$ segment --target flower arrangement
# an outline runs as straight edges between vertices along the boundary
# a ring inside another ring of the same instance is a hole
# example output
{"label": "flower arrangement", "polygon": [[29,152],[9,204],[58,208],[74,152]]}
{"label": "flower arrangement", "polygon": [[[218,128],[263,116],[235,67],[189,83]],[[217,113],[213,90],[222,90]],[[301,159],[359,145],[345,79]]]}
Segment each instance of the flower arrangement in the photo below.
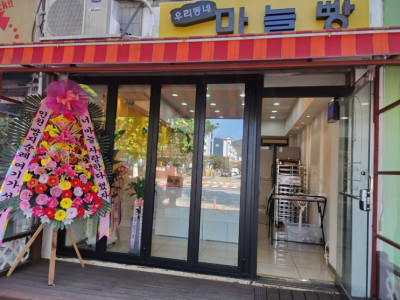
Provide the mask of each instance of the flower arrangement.
{"label": "flower arrangement", "polygon": [[139,217],[143,206],[144,201],[145,183],[145,178],[143,177],[137,177],[136,180],[129,183],[128,186],[127,190],[132,190],[134,191],[127,195],[131,197],[135,196],[136,198],[135,202],[138,215]]}
{"label": "flower arrangement", "polygon": [[[65,79],[50,84],[46,89],[47,96],[44,100],[39,96],[28,96],[23,103],[23,115],[17,120],[11,124],[10,129],[12,133],[10,146],[0,154],[0,172],[4,174],[5,164],[13,160],[0,189],[0,212],[6,209],[11,210],[10,215],[14,220],[20,216],[40,218],[41,223],[50,223],[53,227],[61,229],[70,225],[77,219],[92,217],[100,217],[100,236],[107,235],[109,224],[109,189],[107,178],[112,171],[112,164],[106,157],[102,157],[101,152],[105,153],[109,147],[109,140],[100,127],[103,114],[100,107],[90,102],[90,94],[86,91],[89,87],[82,87],[75,82]],[[8,220],[3,218],[0,222],[0,233],[4,231]],[[96,138],[100,133],[99,144]]]}
{"label": "flower arrangement", "polygon": [[23,177],[23,184],[20,195],[20,208],[26,217],[40,217],[42,223],[49,223],[51,219],[67,225],[72,223],[74,219],[84,218],[94,215],[102,206],[102,202],[97,195],[98,187],[93,179],[93,169],[88,160],[88,153],[85,141],[82,136],[82,129],[77,118],[72,115],[55,114],[50,119],[44,131],[42,139],[28,169]]}

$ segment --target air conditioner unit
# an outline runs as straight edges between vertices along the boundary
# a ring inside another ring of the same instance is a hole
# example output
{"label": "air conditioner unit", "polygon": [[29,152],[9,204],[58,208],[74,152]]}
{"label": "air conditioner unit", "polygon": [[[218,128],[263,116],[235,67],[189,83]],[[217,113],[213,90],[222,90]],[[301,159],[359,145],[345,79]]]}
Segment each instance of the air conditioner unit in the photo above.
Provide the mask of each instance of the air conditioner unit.
{"label": "air conditioner unit", "polygon": [[44,35],[40,40],[70,39],[85,38],[116,37],[120,37],[120,23],[119,25],[120,13],[119,4],[114,0],[46,0],[45,11]]}

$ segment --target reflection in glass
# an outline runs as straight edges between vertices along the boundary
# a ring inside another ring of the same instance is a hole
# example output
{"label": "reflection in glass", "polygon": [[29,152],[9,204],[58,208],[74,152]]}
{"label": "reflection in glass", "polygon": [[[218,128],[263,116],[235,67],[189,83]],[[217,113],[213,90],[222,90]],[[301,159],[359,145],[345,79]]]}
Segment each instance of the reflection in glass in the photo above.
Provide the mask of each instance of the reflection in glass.
{"label": "reflection in glass", "polygon": [[204,262],[236,266],[238,257],[239,217],[242,155],[243,119],[244,84],[209,84],[207,90],[208,94],[207,101],[204,144],[201,210],[199,250],[199,262]]}
{"label": "reflection in glass", "polygon": [[155,193],[151,255],[158,257],[186,260],[187,256],[190,199],[192,176],[192,160],[196,87],[192,85],[164,85],[161,90],[160,111],[160,117],[158,133],[157,156],[156,174],[155,175],[156,189]]}
{"label": "reflection in glass", "polygon": [[112,191],[113,201],[111,218],[112,224],[112,230],[111,239],[108,240],[107,251],[126,253],[140,255],[141,224],[142,218],[142,206],[137,204],[144,203],[143,199],[144,187],[145,167],[147,152],[148,130],[150,99],[150,86],[146,85],[123,85],[119,87],[118,94],[117,111],[115,123],[114,146],[114,160],[118,162],[114,166],[115,179],[113,183],[114,187]]}
{"label": "reflection in glass", "polygon": [[[94,250],[96,245],[97,229],[97,221],[93,218],[89,218],[85,219],[80,219],[72,223],[70,227],[71,231],[76,242],[79,248]],[[90,85],[90,87],[96,95],[94,99],[94,103],[101,107],[105,115],[106,104],[107,102],[107,85]],[[68,235],[66,235],[65,240],[65,246],[72,247],[71,241]],[[105,123],[103,122],[103,128]]]}

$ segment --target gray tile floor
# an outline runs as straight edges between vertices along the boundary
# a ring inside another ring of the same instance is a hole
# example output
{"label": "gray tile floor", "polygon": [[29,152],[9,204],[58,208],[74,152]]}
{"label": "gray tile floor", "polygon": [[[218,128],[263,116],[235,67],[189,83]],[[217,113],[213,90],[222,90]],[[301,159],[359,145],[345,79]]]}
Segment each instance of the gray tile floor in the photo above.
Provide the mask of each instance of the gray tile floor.
{"label": "gray tile floor", "polygon": [[302,280],[317,280],[330,282],[334,282],[334,276],[328,268],[328,265],[324,257],[324,248],[320,245],[314,245],[280,241],[274,241],[272,245],[268,236],[268,218],[265,211],[262,207],[259,211],[258,242],[258,263],[257,265],[258,275],[263,276],[281,277]]}

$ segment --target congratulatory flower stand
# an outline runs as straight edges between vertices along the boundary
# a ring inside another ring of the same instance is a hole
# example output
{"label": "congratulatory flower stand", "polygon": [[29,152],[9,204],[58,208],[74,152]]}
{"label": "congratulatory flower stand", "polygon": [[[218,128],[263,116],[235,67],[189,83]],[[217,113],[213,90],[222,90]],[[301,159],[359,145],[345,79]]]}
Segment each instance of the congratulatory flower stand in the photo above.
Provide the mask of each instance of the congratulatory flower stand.
{"label": "congratulatory flower stand", "polygon": [[[0,246],[9,218],[28,217],[40,218],[41,224],[14,263],[7,276],[11,275],[23,256],[46,224],[53,227],[51,252],[49,269],[48,284],[52,285],[54,281],[55,259],[58,229],[66,229],[83,269],[84,264],[69,227],[77,219],[94,217],[100,219],[100,227],[99,238],[105,236],[109,237],[110,226],[109,209],[110,192],[105,165],[112,173],[112,164],[102,157],[102,149],[108,149],[108,138],[101,131],[101,120],[103,116],[101,108],[90,102],[90,96],[80,85],[70,80],[64,79],[50,84],[46,89],[47,97],[42,101],[40,97],[31,96],[24,100],[22,117],[10,126],[11,138],[11,147],[0,156],[0,163],[12,161],[0,190]],[[99,145],[97,135],[101,141]]]}

